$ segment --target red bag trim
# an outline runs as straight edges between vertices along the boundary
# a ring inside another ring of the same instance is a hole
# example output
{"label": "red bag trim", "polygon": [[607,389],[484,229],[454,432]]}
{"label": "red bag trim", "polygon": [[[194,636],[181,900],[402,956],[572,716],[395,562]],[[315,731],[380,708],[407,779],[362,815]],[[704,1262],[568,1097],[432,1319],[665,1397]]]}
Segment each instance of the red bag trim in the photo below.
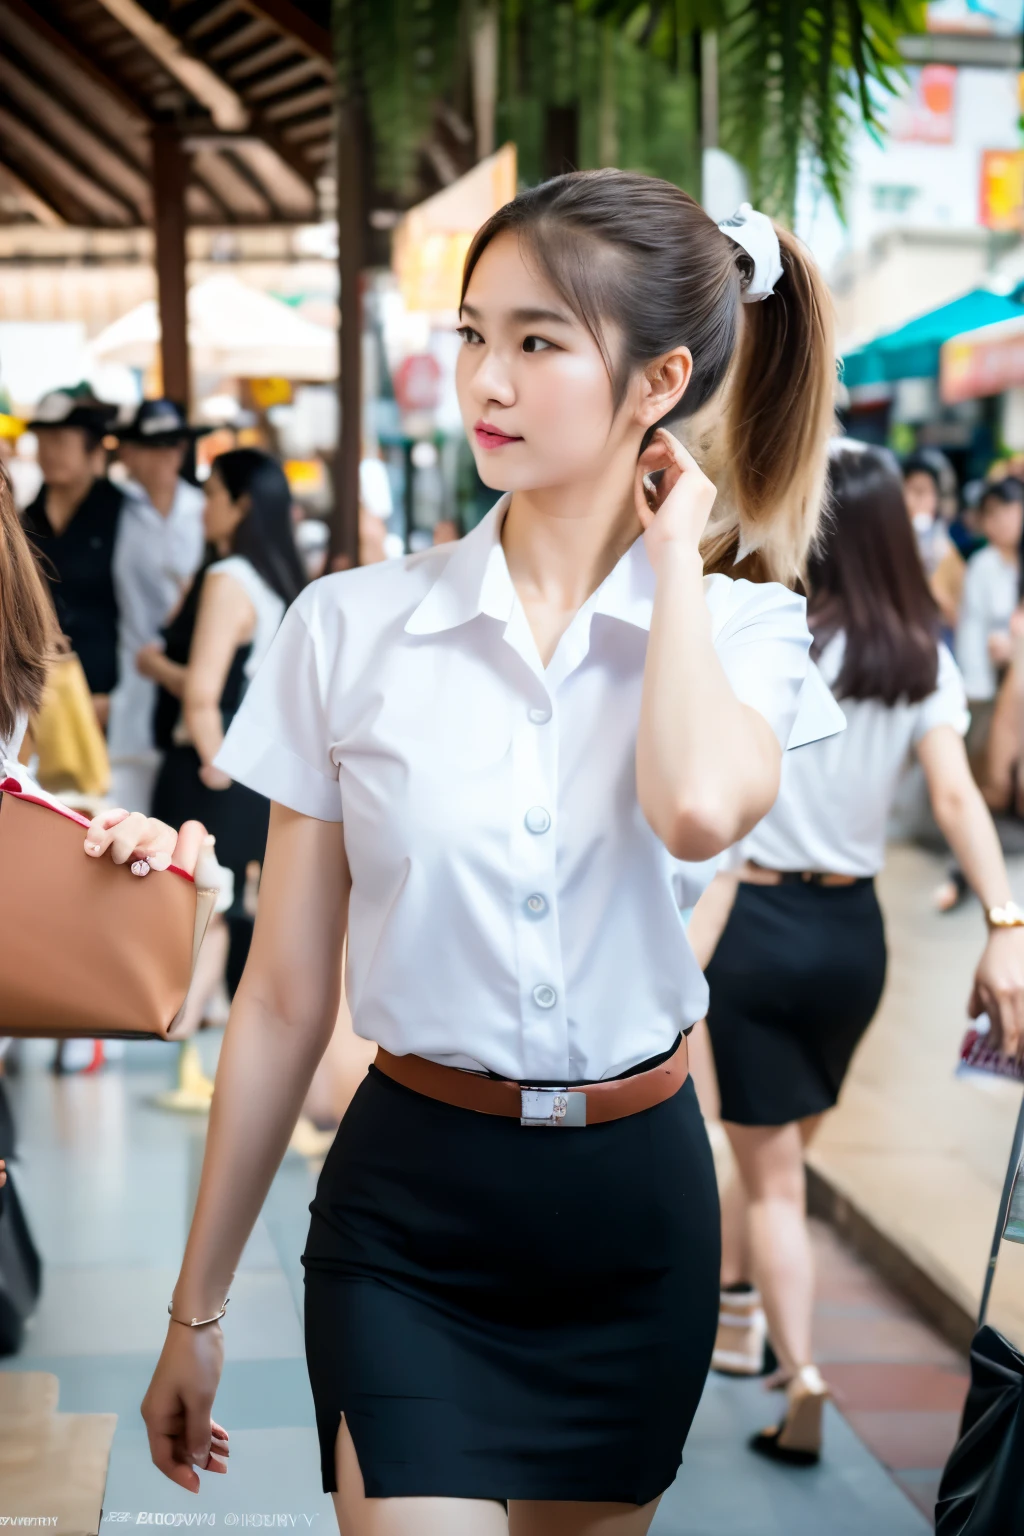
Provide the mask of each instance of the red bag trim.
{"label": "red bag trim", "polygon": [[[70,807],[41,798],[25,790],[17,779],[8,776],[0,782],[0,795],[6,793],[17,799],[36,805],[56,813],[73,822],[85,830],[89,827],[90,821]],[[167,871],[194,883],[194,876],[172,864]]]}

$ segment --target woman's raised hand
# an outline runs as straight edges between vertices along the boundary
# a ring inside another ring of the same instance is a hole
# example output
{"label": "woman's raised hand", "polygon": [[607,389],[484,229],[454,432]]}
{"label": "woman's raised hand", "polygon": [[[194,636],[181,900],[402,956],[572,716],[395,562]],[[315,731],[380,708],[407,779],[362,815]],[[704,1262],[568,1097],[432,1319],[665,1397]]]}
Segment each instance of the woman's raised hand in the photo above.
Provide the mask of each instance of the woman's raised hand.
{"label": "woman's raised hand", "polygon": [[159,820],[118,808],[103,812],[92,820],[87,831],[84,845],[87,856],[98,858],[109,852],[114,864],[123,864],[132,860],[132,873],[142,875],[154,871],[166,871],[172,864],[193,875],[207,833],[199,821],[187,821],[178,832]]}
{"label": "woman's raised hand", "polygon": [[[638,461],[634,489],[636,510],[643,528],[649,558],[654,566],[667,548],[683,549],[696,555],[716,496],[716,487],[704,474],[694,458],[672,434],[660,427]],[[645,478],[657,471],[663,471],[659,482],[649,490],[650,482]]]}

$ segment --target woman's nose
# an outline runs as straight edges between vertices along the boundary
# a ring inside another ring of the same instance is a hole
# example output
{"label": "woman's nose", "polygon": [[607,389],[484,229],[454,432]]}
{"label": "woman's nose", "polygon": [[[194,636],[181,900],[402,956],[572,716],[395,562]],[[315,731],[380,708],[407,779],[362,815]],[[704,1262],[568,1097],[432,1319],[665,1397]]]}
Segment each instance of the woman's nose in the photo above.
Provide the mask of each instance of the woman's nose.
{"label": "woman's nose", "polygon": [[489,352],[477,370],[474,381],[478,394],[484,398],[505,405],[513,404],[515,397],[515,392],[508,370],[497,353]]}

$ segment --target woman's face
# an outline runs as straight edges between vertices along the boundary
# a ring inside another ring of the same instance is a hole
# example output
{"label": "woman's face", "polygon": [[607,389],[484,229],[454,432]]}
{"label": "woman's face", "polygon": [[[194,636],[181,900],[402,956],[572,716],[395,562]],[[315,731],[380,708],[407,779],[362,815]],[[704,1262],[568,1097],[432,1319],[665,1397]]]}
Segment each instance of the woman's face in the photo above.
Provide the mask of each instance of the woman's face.
{"label": "woman's face", "polygon": [[207,540],[218,546],[228,544],[235,530],[246,515],[248,498],[243,497],[238,503],[233,500],[222,480],[214,470],[209,476],[205,485],[204,527]]}
{"label": "woman's face", "polygon": [[[483,482],[496,490],[535,490],[598,477],[629,428],[627,409],[614,416],[612,385],[600,349],[591,334],[521,249],[517,234],[505,231],[488,244],[474,270],[461,312],[462,347],[458,358],[456,379],[462,419]],[[618,337],[610,330],[607,339],[613,354]]]}
{"label": "woman's face", "polygon": [[915,470],[906,476],[903,483],[904,497],[911,520],[917,526],[932,522],[938,513],[938,490],[935,480],[931,474],[923,470]]}
{"label": "woman's face", "polygon": [[990,543],[998,549],[1006,551],[1016,551],[1020,545],[1024,526],[1024,508],[1017,502],[1005,502],[996,496],[985,497],[982,503],[980,521],[981,531]]}

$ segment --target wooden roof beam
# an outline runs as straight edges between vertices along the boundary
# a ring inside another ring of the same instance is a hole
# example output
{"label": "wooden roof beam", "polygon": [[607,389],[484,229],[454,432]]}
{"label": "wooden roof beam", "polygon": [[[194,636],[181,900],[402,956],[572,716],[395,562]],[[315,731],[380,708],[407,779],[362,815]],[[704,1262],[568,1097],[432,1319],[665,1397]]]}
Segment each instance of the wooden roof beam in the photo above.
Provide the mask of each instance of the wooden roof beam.
{"label": "wooden roof beam", "polygon": [[20,116],[16,116],[0,106],[0,134],[20,151],[19,162],[23,164],[26,157],[51,177],[56,185],[65,188],[78,203],[92,213],[90,222],[118,227],[130,227],[141,222],[136,210],[122,199],[106,191],[91,174],[81,170],[79,162],[51,145],[46,136]]}
{"label": "wooden roof beam", "polygon": [[249,114],[240,96],[209,66],[189,52],[178,37],[152,18],[137,0],[97,0],[129,32],[134,36],[169,73],[173,75],[198,102],[208,110],[217,126],[229,130],[239,130],[248,126]]}
{"label": "wooden roof beam", "polygon": [[317,23],[290,0],[240,0],[245,8],[255,15],[269,21],[283,33],[289,36],[311,56],[333,62],[333,53],[330,31]]}
{"label": "wooden roof beam", "polygon": [[38,223],[51,227],[64,227],[68,221],[55,205],[52,199],[39,187],[31,185],[27,179],[8,164],[0,162],[0,185],[5,185],[11,189],[22,202]]}
{"label": "wooden roof beam", "polygon": [[27,0],[4,0],[4,5],[26,24],[73,68],[89,76],[93,82],[114,98],[123,110],[145,121],[152,120],[148,105],[135,95],[119,78],[97,65],[76,39],[53,27],[41,16]]}
{"label": "wooden roof beam", "polygon": [[101,223],[94,210],[78,200],[67,187],[50,178],[42,167],[28,157],[20,144],[5,142],[4,123],[0,120],[0,163],[7,172],[26,184],[32,193],[55,210],[64,223],[80,227],[100,227]]}

